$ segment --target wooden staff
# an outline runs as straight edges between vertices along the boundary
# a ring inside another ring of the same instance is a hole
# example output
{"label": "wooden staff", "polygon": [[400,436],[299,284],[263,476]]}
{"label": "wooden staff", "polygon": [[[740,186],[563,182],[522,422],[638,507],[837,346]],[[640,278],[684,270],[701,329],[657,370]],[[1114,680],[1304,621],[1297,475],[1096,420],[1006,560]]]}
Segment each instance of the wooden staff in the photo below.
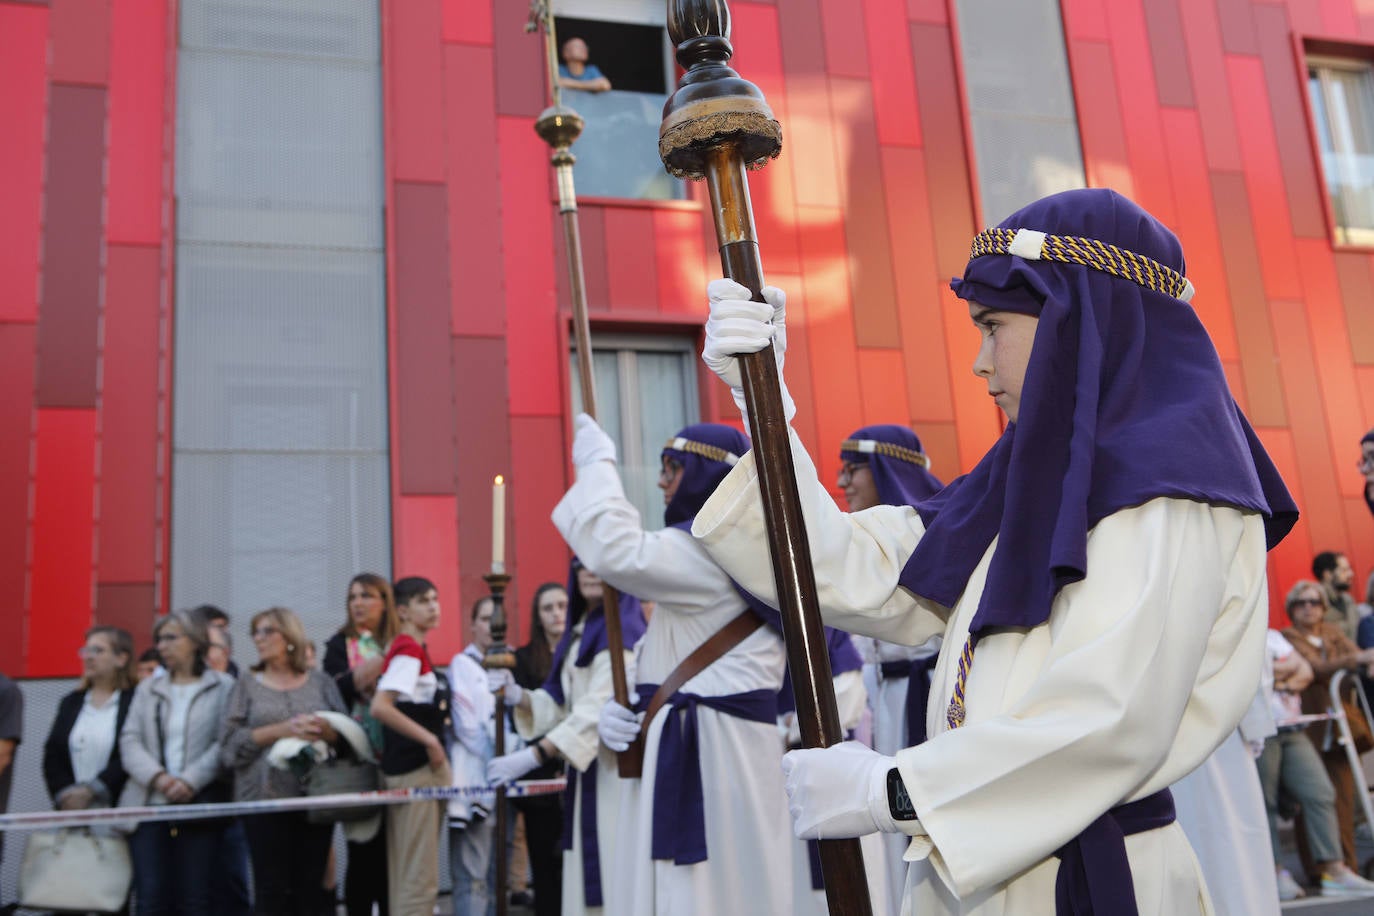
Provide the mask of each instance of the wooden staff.
{"label": "wooden staff", "polygon": [[[569,150],[582,131],[584,122],[576,112],[561,103],[561,90],[557,78],[557,58],[555,26],[551,6],[541,0],[533,0],[528,29],[543,28],[550,99],[553,104],[542,112],[535,124],[535,131],[552,149],[551,162],[555,171],[559,196],[559,207],[567,255],[575,339],[583,410],[595,419],[597,408],[578,214],[573,172],[575,157]],[[617,591],[603,581],[603,602],[614,699],[622,706],[632,708],[624,658],[624,643]],[[643,742],[632,742],[629,748],[616,756],[620,778],[638,778],[642,771]]]}
{"label": "wooden staff", "polygon": [[[668,28],[679,63],[686,71],[665,107],[658,149],[668,171],[677,177],[707,181],[724,274],[752,291],[754,301],[764,301],[760,291],[764,282],[745,169],[762,167],[781,151],[781,130],[760,90],[730,69],[729,14],[727,0],[667,0]],[[767,532],[803,744],[807,747],[828,747],[843,740],[795,475],[774,352],[771,345],[761,352],[739,356]],[[820,841],[820,856],[830,914],[871,914],[871,907],[859,841],[851,839]]]}
{"label": "wooden staff", "polygon": [[[492,643],[483,656],[483,668],[512,670],[517,665],[514,653],[506,643],[507,620],[504,610],[504,593],[511,577],[502,573],[492,573],[482,576],[488,585],[493,606],[490,628]],[[496,916],[506,916],[508,907],[508,866],[506,854],[506,788],[502,786],[495,789],[495,833],[493,854],[496,858],[495,878]],[[505,738],[506,708],[503,687],[495,692],[496,725],[494,739],[494,753],[497,757],[505,755]]]}

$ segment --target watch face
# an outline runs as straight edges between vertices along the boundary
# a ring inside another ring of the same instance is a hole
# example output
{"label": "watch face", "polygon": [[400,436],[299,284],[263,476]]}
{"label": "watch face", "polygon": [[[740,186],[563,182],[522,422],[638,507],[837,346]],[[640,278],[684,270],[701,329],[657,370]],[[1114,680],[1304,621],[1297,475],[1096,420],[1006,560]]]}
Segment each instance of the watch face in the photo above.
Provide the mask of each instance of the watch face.
{"label": "watch face", "polygon": [[894,821],[907,821],[916,819],[917,815],[898,770],[895,766],[888,771],[887,780],[887,790],[890,813]]}

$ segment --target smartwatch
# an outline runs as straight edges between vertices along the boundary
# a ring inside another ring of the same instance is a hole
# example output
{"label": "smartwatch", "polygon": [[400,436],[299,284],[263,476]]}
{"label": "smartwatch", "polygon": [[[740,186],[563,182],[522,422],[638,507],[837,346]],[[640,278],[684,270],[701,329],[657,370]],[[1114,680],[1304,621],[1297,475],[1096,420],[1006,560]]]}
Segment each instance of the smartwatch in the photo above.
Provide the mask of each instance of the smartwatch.
{"label": "smartwatch", "polygon": [[895,822],[917,820],[917,814],[898,769],[894,767],[887,772],[887,793],[889,812]]}

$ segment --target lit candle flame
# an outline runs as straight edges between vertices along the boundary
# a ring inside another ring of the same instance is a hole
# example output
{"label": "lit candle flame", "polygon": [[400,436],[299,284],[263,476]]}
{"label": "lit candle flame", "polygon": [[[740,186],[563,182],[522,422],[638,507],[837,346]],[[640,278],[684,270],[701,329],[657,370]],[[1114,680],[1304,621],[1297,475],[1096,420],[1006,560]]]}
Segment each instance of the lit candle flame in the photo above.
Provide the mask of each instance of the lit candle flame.
{"label": "lit candle flame", "polygon": [[497,475],[494,479],[495,485],[499,486],[504,485],[504,477],[501,475]]}

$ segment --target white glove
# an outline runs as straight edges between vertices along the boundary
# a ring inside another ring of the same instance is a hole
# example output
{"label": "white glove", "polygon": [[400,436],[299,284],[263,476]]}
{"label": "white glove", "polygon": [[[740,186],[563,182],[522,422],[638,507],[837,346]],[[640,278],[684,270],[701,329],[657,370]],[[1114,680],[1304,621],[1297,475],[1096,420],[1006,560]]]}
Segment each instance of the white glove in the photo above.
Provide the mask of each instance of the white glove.
{"label": "white glove", "polygon": [[617,752],[626,750],[639,734],[645,713],[635,713],[617,703],[614,699],[609,699],[602,707],[598,721],[598,733],[603,743],[610,749]]}
{"label": "white glove", "polygon": [[572,451],[572,458],[574,466],[579,469],[590,465],[598,461],[607,460],[613,463],[617,460],[616,448],[613,441],[592,417],[585,413],[579,413],[575,419],[575,430]]}
{"label": "white glove", "polygon": [[499,669],[487,669],[487,676],[488,688],[493,693],[503,689],[504,704],[508,706],[518,706],[524,691],[514,680],[512,672],[508,669],[497,668]]}
{"label": "white glove", "polygon": [[882,755],[855,741],[847,741],[827,748],[794,750],[783,755],[782,766],[795,835],[801,839],[831,839],[856,837],[876,832],[899,832],[889,810],[886,787],[887,774],[896,764],[895,758]]}
{"label": "white glove", "polygon": [[511,783],[540,766],[541,761],[533,745],[513,753],[491,759],[487,765],[487,780],[490,785],[499,786]]}
{"label": "white glove", "polygon": [[730,387],[732,396],[747,424],[741,372],[736,355],[761,351],[771,342],[774,347],[786,420],[790,422],[797,411],[782,376],[786,346],[785,292],[775,287],[764,287],[762,291],[765,303],[752,302],[748,289],[731,279],[716,279],[708,284],[710,315],[705,327],[705,343],[702,355],[704,363]]}

